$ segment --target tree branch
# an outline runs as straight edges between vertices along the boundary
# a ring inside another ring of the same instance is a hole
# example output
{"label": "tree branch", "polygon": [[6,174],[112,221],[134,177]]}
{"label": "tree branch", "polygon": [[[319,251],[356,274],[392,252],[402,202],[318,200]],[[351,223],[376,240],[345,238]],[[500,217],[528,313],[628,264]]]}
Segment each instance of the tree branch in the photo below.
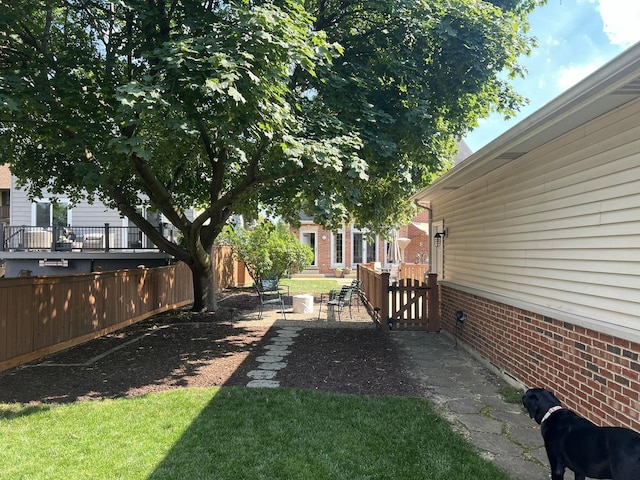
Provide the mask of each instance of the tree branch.
{"label": "tree branch", "polygon": [[145,191],[154,204],[168,219],[172,224],[181,230],[189,228],[190,223],[184,214],[175,208],[172,199],[171,194],[161,183],[157,178],[150,167],[138,156],[134,154],[131,157],[131,161],[134,168],[142,182]]}
{"label": "tree branch", "polygon": [[145,235],[151,239],[154,244],[163,251],[172,255],[179,260],[189,264],[190,259],[190,255],[188,251],[180,247],[176,244],[168,240],[143,216],[139,212],[135,207],[130,204],[122,193],[118,190],[112,189],[111,194],[113,199],[116,201],[119,211],[132,221]]}

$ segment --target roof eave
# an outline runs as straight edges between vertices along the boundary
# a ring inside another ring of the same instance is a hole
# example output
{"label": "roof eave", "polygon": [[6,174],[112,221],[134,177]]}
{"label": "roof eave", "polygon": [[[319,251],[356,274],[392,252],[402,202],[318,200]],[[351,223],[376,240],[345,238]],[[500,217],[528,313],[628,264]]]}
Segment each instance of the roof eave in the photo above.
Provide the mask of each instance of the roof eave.
{"label": "roof eave", "polygon": [[425,206],[433,200],[517,159],[538,147],[640,96],[640,41],[589,76],[511,128],[435,181],[432,185],[424,188],[412,196],[412,201],[421,206]]}

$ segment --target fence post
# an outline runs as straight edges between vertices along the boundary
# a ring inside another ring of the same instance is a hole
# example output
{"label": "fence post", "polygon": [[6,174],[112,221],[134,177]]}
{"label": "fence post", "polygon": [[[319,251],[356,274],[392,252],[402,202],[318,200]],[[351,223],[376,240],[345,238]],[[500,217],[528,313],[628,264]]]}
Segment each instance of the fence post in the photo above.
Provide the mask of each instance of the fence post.
{"label": "fence post", "polygon": [[439,289],[437,281],[437,273],[427,274],[428,300],[428,332],[439,332],[441,328],[439,293]]}
{"label": "fence post", "polygon": [[390,277],[390,272],[383,272],[380,276],[381,280],[381,284],[379,292],[380,296],[380,308],[381,322],[384,329],[390,329],[388,319],[389,321],[389,294],[388,290]]}
{"label": "fence post", "polygon": [[104,242],[105,247],[105,251],[107,251],[107,253],[110,249],[110,225],[109,223],[105,223],[105,244]]}
{"label": "fence post", "polygon": [[52,228],[52,232],[51,243],[50,247],[51,251],[56,251],[56,245],[58,241],[60,235],[59,232],[59,228],[57,225],[53,225]]}

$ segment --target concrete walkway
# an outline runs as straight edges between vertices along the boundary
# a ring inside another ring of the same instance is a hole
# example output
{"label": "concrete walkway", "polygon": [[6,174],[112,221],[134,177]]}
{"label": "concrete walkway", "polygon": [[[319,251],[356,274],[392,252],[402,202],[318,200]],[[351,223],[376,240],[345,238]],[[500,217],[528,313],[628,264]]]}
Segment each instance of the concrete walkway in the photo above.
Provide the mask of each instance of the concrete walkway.
{"label": "concrete walkway", "polygon": [[392,337],[401,348],[407,359],[413,366],[412,371],[428,392],[427,396],[436,406],[441,414],[450,420],[465,437],[478,448],[482,455],[490,460],[519,480],[540,480],[549,478],[550,471],[539,427],[524,411],[520,404],[506,403],[497,390],[507,385],[466,352],[458,347],[450,337],[442,333],[397,331],[391,333]]}
{"label": "concrete walkway", "polygon": [[277,335],[273,338],[269,344],[264,347],[264,354],[255,358],[259,364],[258,369],[248,372],[247,375],[251,380],[247,383],[247,387],[270,388],[278,388],[280,384],[276,377],[278,372],[287,366],[286,357],[291,351],[289,348],[291,346],[301,327],[287,327],[279,328]]}

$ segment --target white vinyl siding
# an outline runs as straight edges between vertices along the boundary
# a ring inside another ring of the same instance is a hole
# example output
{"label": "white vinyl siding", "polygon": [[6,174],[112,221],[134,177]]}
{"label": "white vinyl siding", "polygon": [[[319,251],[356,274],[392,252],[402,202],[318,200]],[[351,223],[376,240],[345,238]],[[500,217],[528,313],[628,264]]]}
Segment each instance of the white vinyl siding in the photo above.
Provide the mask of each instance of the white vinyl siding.
{"label": "white vinyl siding", "polygon": [[[104,227],[105,222],[110,224],[110,226],[117,227],[134,225],[126,219],[122,217],[118,211],[107,208],[104,204],[99,201],[89,204],[85,200],[72,207],[72,226],[83,227]],[[33,225],[32,212],[32,203],[29,199],[25,190],[20,190],[15,187],[15,178],[12,178],[12,183],[10,213],[11,225],[16,226],[26,225],[27,226]],[[185,211],[186,216],[191,222],[194,218],[196,213],[192,208]],[[51,198],[47,194],[43,194],[43,199]],[[162,221],[167,222],[164,216]]]}
{"label": "white vinyl siding", "polygon": [[15,177],[12,177],[11,182],[12,187],[11,192],[10,217],[11,225],[15,226],[26,225],[31,225],[31,205],[32,203],[27,197],[26,191],[18,190],[15,186]]}
{"label": "white vinyl siding", "polygon": [[640,104],[635,102],[608,114],[507,164],[484,176],[433,201],[434,221],[443,220],[448,231],[444,253],[444,277],[446,281],[598,321],[640,330]]}
{"label": "white vinyl siding", "polygon": [[[123,225],[123,220],[117,211],[108,210],[101,202],[97,201],[92,205],[87,202],[82,202],[72,207],[72,226],[103,227],[106,222],[115,227]],[[32,215],[32,203],[29,199],[25,190],[17,190],[14,183],[14,187],[11,192],[11,225],[16,226],[26,225],[27,226],[34,225]],[[50,198],[50,196],[43,194],[44,199]]]}
{"label": "white vinyl siding", "polygon": [[113,210],[107,210],[103,204],[99,202],[90,205],[87,203],[81,202],[73,207],[73,225],[78,226],[89,226],[102,227],[105,223],[109,223],[110,226],[117,227],[123,226],[123,219],[117,211]]}

